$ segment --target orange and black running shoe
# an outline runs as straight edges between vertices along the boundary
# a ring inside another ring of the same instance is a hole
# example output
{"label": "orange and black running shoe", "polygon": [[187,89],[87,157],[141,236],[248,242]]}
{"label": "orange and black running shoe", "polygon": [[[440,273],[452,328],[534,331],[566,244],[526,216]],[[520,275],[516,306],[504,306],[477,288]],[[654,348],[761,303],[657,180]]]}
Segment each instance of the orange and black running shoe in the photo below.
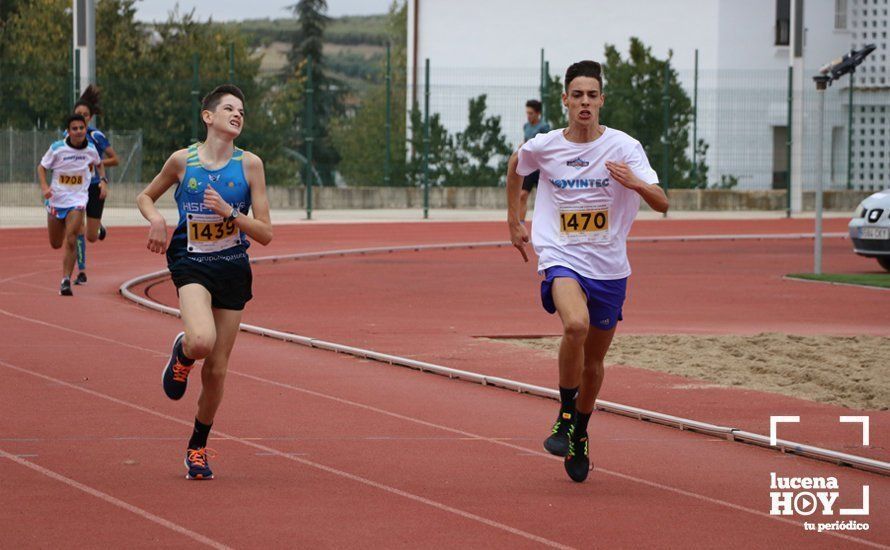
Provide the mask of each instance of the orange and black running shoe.
{"label": "orange and black running shoe", "polygon": [[179,333],[174,341],[170,358],[163,372],[162,378],[164,391],[169,398],[175,400],[181,399],[185,392],[187,387],[187,378],[194,365],[183,365],[179,359],[179,352],[182,340],[184,336],[184,332]]}
{"label": "orange and black running shoe", "polygon": [[213,479],[213,472],[209,466],[208,457],[208,453],[209,449],[203,447],[196,449],[187,449],[185,464],[188,469],[186,478],[190,480],[208,480]]}

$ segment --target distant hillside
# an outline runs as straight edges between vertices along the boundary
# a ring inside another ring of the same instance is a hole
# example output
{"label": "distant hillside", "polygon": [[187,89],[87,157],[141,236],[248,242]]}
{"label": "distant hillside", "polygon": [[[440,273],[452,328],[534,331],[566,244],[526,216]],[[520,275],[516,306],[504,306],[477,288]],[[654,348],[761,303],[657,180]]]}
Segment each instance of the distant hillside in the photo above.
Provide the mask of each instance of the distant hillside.
{"label": "distant hillside", "polygon": [[[332,19],[325,30],[325,36],[326,42],[349,45],[365,44],[382,45],[386,44],[388,18],[386,14],[367,16],[346,16]],[[236,27],[247,36],[252,46],[256,47],[277,42],[287,41],[292,33],[298,28],[298,20],[294,18],[283,18],[267,19],[253,19],[236,22],[218,23],[225,28]]]}
{"label": "distant hillside", "polygon": [[[374,15],[370,16],[346,16],[332,19],[325,30],[325,40],[323,53],[329,72],[347,82],[353,89],[360,90],[369,82],[378,81],[382,76],[382,64],[387,38],[388,15]],[[231,22],[217,23],[226,30],[239,31],[246,36],[250,45],[261,59],[261,73],[268,76],[279,74],[286,68],[291,36],[298,29],[298,20],[294,18],[284,18],[270,19],[266,18]]]}

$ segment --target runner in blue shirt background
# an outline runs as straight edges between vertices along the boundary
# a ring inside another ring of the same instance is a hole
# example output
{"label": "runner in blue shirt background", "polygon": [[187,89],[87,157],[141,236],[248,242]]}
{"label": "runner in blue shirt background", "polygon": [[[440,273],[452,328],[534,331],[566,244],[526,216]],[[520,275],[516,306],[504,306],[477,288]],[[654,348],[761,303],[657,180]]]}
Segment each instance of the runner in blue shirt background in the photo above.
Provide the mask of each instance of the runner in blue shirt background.
{"label": "runner in blue shirt background", "polygon": [[[79,273],[73,284],[77,285],[86,284],[87,278],[85,271],[86,267],[86,251],[85,240],[92,242],[99,240],[104,240],[107,232],[101,222],[107,190],[108,180],[94,170],[89,189],[89,198],[86,209],[86,234],[79,234],[77,242],[77,261]],[[119,158],[104,133],[91,124],[95,115],[101,115],[102,111],[99,105],[100,95],[100,89],[93,85],[89,85],[76,103],[74,109],[75,113],[83,116],[87,124],[87,139],[97,150],[105,168],[119,165]]]}
{"label": "runner in blue shirt background", "polygon": [[[542,120],[542,104],[539,100],[531,99],[526,102],[526,109],[527,121],[523,127],[524,138],[523,143],[527,142],[534,138],[537,134],[549,132],[551,129],[548,123]],[[528,198],[532,189],[537,186],[539,177],[539,171],[536,171],[524,177],[520,198],[520,221],[524,223],[527,212],[527,208]]]}

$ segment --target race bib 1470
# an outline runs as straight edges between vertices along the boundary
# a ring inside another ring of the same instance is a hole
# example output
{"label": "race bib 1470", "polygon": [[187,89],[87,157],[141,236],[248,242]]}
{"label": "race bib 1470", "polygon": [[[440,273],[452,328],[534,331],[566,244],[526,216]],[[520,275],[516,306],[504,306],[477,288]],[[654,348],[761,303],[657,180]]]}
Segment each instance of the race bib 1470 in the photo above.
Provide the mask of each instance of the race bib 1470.
{"label": "race bib 1470", "polygon": [[609,207],[596,207],[588,208],[559,210],[560,238],[565,242],[591,242],[604,243],[609,242]]}

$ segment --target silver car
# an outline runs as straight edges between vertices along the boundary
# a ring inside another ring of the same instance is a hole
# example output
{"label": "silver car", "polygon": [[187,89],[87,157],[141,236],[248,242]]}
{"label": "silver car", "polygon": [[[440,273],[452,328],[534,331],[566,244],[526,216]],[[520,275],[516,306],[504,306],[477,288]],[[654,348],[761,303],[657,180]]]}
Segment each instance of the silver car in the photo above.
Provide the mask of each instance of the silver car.
{"label": "silver car", "polygon": [[857,209],[854,217],[848,224],[849,234],[853,243],[855,253],[865,257],[874,257],[885,270],[890,271],[890,188],[871,195],[862,202]]}

